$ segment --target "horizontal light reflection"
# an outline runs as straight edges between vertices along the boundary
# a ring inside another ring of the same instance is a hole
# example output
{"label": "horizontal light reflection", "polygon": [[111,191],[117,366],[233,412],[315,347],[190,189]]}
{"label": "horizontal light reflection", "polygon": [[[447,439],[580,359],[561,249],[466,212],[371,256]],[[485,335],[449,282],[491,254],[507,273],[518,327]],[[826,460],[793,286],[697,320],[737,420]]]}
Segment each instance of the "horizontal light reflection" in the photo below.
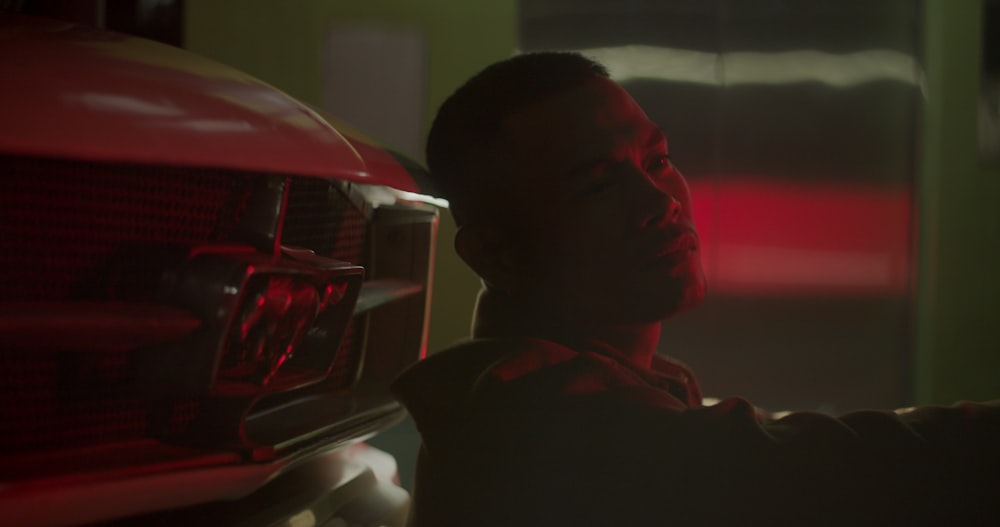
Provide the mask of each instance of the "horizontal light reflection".
{"label": "horizontal light reflection", "polygon": [[845,251],[804,249],[792,247],[772,247],[745,245],[730,243],[719,246],[718,257],[726,261],[727,281],[736,283],[759,282],[785,286],[807,286],[819,283],[831,287],[839,286],[877,288],[892,283],[892,259],[889,254],[882,252]]}
{"label": "horizontal light reflection", "polygon": [[181,119],[154,124],[163,128],[177,128],[186,129],[202,133],[249,133],[258,131],[253,124],[244,120],[208,119]]}
{"label": "horizontal light reflection", "polygon": [[922,86],[923,74],[914,57],[894,50],[867,50],[853,53],[837,54],[812,50],[801,50],[771,53],[755,52],[739,52],[717,53],[643,45],[622,46],[580,49],[579,52],[606,65],[617,82],[643,79],[704,84],[720,86],[742,84],[784,84],[800,82],[817,82],[835,87],[848,87],[874,81],[891,81]]}
{"label": "horizontal light reflection", "polygon": [[65,101],[78,103],[97,111],[124,114],[129,114],[147,117],[179,117],[188,114],[185,110],[168,100],[160,100],[144,99],[133,95],[127,94],[85,92],[83,93],[68,93],[62,96]]}
{"label": "horizontal light reflection", "polygon": [[449,203],[446,199],[435,197],[430,195],[400,190],[385,186],[356,184],[352,187],[364,195],[367,202],[375,207],[384,206],[389,206],[401,201],[417,202],[429,204],[441,208],[449,208]]}

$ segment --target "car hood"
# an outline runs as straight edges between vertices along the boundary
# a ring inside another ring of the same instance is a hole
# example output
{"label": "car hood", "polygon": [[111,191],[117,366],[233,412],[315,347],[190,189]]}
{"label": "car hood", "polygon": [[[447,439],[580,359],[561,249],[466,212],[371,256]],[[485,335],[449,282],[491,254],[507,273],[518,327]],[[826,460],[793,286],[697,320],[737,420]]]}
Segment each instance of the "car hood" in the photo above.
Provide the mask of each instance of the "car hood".
{"label": "car hood", "polygon": [[392,187],[402,191],[428,194],[428,188],[417,181],[423,173],[372,139],[328,118],[275,88],[242,72],[165,44],[61,21],[11,14],[0,14],[0,43],[5,49],[18,50],[4,59],[5,81],[0,86],[0,115],[4,115],[4,126],[0,128],[0,154],[81,159],[96,161],[236,169],[302,175]]}

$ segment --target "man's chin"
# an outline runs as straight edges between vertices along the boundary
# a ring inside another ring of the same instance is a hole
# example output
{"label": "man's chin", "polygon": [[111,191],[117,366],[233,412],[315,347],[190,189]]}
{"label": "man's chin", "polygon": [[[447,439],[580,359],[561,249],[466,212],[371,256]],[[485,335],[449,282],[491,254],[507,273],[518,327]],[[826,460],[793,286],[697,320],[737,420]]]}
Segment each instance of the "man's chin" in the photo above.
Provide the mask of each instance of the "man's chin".
{"label": "man's chin", "polygon": [[703,279],[701,283],[686,289],[683,299],[673,311],[663,318],[668,318],[674,315],[697,308],[701,305],[704,299],[706,290],[705,287]]}
{"label": "man's chin", "polygon": [[699,307],[705,297],[706,287],[704,276],[699,274],[687,277],[683,281],[667,284],[662,288],[649,288],[641,298],[645,296],[645,302],[637,302],[640,313],[636,313],[637,318],[641,318],[643,322],[651,322],[660,321]]}
{"label": "man's chin", "polygon": [[550,294],[549,298],[572,298],[572,301],[563,302],[560,311],[572,314],[571,318],[577,319],[589,324],[641,324],[659,322],[674,315],[699,307],[705,295],[705,279],[699,268],[680,275],[659,275],[654,278],[642,277],[638,280],[630,280],[617,286],[602,291],[596,295],[569,295]]}

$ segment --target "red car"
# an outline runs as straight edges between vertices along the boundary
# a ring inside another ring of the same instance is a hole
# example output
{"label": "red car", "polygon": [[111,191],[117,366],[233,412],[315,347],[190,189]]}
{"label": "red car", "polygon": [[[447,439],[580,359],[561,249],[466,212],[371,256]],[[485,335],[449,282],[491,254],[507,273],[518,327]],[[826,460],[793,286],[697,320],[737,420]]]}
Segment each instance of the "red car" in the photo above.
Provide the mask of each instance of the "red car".
{"label": "red car", "polygon": [[0,39],[5,57],[0,63],[0,157],[5,187],[0,196],[0,336],[5,344],[0,355],[0,520],[5,525],[162,524],[265,525],[398,525],[405,521],[409,498],[397,483],[393,458],[361,442],[405,415],[386,389],[390,379],[424,353],[438,212],[418,165],[250,76],[163,44],[55,20],[0,13]]}

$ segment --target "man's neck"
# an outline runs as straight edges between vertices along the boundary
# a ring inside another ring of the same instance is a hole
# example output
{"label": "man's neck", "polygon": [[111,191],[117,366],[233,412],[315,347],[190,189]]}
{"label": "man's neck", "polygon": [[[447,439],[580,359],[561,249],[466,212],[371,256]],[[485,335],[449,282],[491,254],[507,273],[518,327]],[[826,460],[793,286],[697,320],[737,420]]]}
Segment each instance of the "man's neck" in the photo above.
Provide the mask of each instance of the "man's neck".
{"label": "man's neck", "polygon": [[651,365],[652,359],[656,352],[660,336],[661,322],[614,326],[589,326],[585,329],[581,328],[580,334],[584,336],[585,341],[592,343],[601,344],[611,349],[623,359],[640,368],[649,369]]}
{"label": "man's neck", "polygon": [[569,346],[584,345],[604,350],[637,367],[649,369],[659,341],[661,322],[638,324],[616,325],[589,324],[559,319],[550,313],[538,311],[538,303],[521,302],[499,292],[482,291],[478,300],[473,335],[479,337],[508,336],[530,336],[549,339]]}

